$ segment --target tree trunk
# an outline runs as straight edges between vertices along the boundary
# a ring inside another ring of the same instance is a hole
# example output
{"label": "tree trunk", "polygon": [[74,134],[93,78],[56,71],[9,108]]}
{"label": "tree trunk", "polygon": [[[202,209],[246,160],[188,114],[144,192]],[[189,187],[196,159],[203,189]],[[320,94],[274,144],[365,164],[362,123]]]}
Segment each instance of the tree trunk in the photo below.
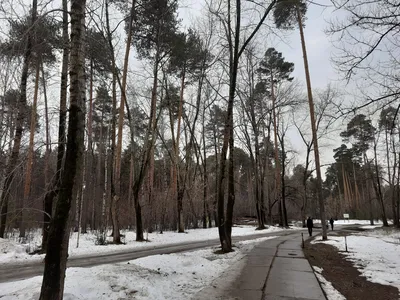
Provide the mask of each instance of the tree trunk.
{"label": "tree trunk", "polygon": [[121,98],[119,110],[118,131],[118,141],[115,156],[115,169],[114,178],[115,194],[112,198],[111,212],[112,216],[113,232],[113,242],[117,244],[121,243],[120,236],[119,222],[118,217],[119,211],[119,203],[121,195],[121,164],[123,131],[124,115],[124,111],[126,99],[126,87],[127,75],[129,59],[129,55],[131,47],[132,33],[133,20],[134,16],[134,12],[136,0],[133,0],[131,8],[129,25],[125,53],[124,64],[122,78],[122,85]]}
{"label": "tree trunk", "polygon": [[[237,74],[239,58],[240,23],[241,19],[241,6],[240,0],[236,0],[236,24],[234,32],[234,45],[232,45],[232,41],[230,36],[230,53],[229,57],[230,61],[229,68],[229,92],[227,112],[224,130],[224,135],[220,161],[219,175],[217,187],[218,195],[217,201],[218,205],[218,221],[219,235],[221,244],[222,252],[226,253],[232,251],[231,231],[233,210],[234,200],[235,200],[233,176],[234,165],[233,150],[234,143],[233,130],[233,108],[236,89]],[[230,157],[228,173],[228,189],[227,212],[226,217],[224,207],[225,202],[226,170],[228,147],[230,151]],[[228,0],[228,32],[231,36],[231,23],[230,17],[231,13],[231,4]]]}
{"label": "tree trunk", "polygon": [[44,170],[45,180],[45,184],[46,188],[48,188],[49,180],[49,161],[51,150],[51,143],[50,130],[49,121],[48,106],[47,91],[45,75],[43,61],[41,64],[42,82],[44,98],[45,110],[45,115],[46,137],[46,141],[45,162],[45,166]]}
{"label": "tree trunk", "polygon": [[285,226],[284,217],[282,206],[281,189],[281,170],[279,156],[278,142],[277,125],[276,102],[274,90],[274,79],[271,73],[271,88],[272,108],[273,116],[274,138],[274,144],[275,166],[275,201],[277,201],[279,205],[280,221],[280,226]]}
{"label": "tree trunk", "polygon": [[93,62],[91,59],[90,63],[89,88],[89,104],[87,124],[87,139],[88,143],[85,158],[85,168],[83,177],[84,183],[82,197],[83,198],[81,216],[81,233],[87,233],[87,229],[89,210],[89,205],[92,200],[94,203],[93,194],[93,179],[91,170],[93,162],[93,147],[92,143],[93,139],[92,135],[93,105]]}
{"label": "tree trunk", "polygon": [[383,226],[387,227],[389,226],[388,224],[384,202],[381,186],[379,172],[377,157],[377,144],[375,140],[374,141],[374,162],[376,177],[376,185],[374,182],[374,187],[377,198],[381,207],[382,218]]}
{"label": "tree trunk", "polygon": [[[306,161],[305,170],[304,170],[302,182],[303,186],[303,190],[304,194],[303,203],[301,207],[301,211],[302,223],[304,229],[306,226],[306,217],[305,213],[307,208],[308,201],[308,197],[307,192],[308,194],[307,186],[308,174],[308,170],[310,162],[309,160],[311,149],[312,143],[309,144],[305,146],[307,146]],[[340,187],[339,189],[339,195],[340,193]]]}
{"label": "tree trunk", "polygon": [[[300,35],[303,55],[305,74],[307,86],[307,90],[309,106],[312,132],[314,151],[316,172],[317,174],[317,197],[320,208],[320,214],[321,224],[326,224],[325,208],[324,201],[322,193],[322,181],[320,161],[317,132],[315,117],[314,105],[308,64],[307,54],[302,21],[301,14],[298,2],[296,2],[297,17],[298,21]],[[322,226],[322,239],[327,241],[327,230],[326,226]]]}
{"label": "tree trunk", "polygon": [[288,224],[287,216],[286,203],[286,197],[285,192],[286,194],[285,178],[286,172],[285,174],[286,168],[285,164],[286,156],[284,142],[284,135],[282,134],[280,141],[282,153],[281,176],[281,195],[282,207],[282,211],[284,226],[286,227],[290,226]]}
{"label": "tree trunk", "polygon": [[67,101],[68,72],[69,58],[69,48],[68,25],[69,27],[68,18],[68,5],[67,0],[62,0],[63,12],[63,31],[62,35],[63,41],[63,53],[61,75],[60,101],[58,134],[57,161],[56,172],[52,183],[48,189],[44,198],[44,218],[42,244],[42,252],[46,251],[49,228],[53,207],[53,199],[57,196],[61,182],[61,175],[63,167],[66,139]]}
{"label": "tree trunk", "polygon": [[22,217],[20,221],[20,238],[25,238],[26,222],[26,206],[29,206],[29,202],[28,204],[30,194],[32,177],[33,162],[34,150],[34,139],[36,127],[36,118],[37,106],[38,92],[40,76],[40,63],[37,61],[36,66],[34,94],[32,105],[31,114],[30,133],[27,162],[26,168],[24,190],[23,201],[21,206],[22,208],[21,215]]}
{"label": "tree trunk", "polygon": [[32,53],[32,38],[37,15],[37,0],[33,0],[32,5],[31,25],[27,35],[27,39],[23,62],[20,85],[20,93],[18,101],[18,110],[15,128],[15,133],[13,139],[13,144],[10,156],[5,173],[5,178],[2,191],[0,205],[1,203],[0,224],[0,238],[4,238],[8,209],[8,203],[10,195],[10,187],[15,175],[15,172],[19,156],[21,141],[23,133],[23,124],[26,117],[26,112],[27,82],[29,74],[29,65],[31,61]]}
{"label": "tree trunk", "polygon": [[[251,126],[253,131],[254,137],[254,157],[251,152],[252,167],[254,171],[255,198],[257,214],[258,224],[258,229],[265,229],[264,218],[264,212],[262,192],[262,188],[260,172],[260,164],[259,129],[259,125],[256,119],[255,112],[253,92],[254,94],[254,70],[251,70],[248,75],[250,79],[251,84],[251,92],[249,97],[250,107],[250,113]],[[249,140],[248,145],[251,149],[252,147],[251,143]],[[249,64],[252,65],[251,57],[250,55]]]}
{"label": "tree trunk", "polygon": [[[185,83],[185,66],[182,71],[181,80],[181,84],[179,104],[178,114],[176,139],[174,153],[175,159],[174,157],[175,171],[176,180],[177,188],[176,186],[177,194],[177,201],[178,231],[180,233],[184,233],[183,206],[183,199],[185,186],[182,186],[182,183],[178,181],[180,181],[179,154],[179,147],[180,137],[181,123],[183,107],[183,99]],[[181,188],[184,191],[180,191]]]}
{"label": "tree trunk", "polygon": [[70,76],[71,80],[70,89],[70,99],[68,132],[66,154],[66,160],[68,162],[62,172],[62,181],[54,216],[51,222],[45,261],[43,280],[41,289],[40,300],[63,300],[63,295],[67,255],[68,255],[68,223],[70,210],[73,199],[73,192],[75,178],[78,165],[82,163],[84,148],[84,136],[85,118],[84,114],[85,92],[84,59],[85,10],[86,0],[71,0],[71,53]]}
{"label": "tree trunk", "polygon": [[393,167],[393,171],[392,175],[390,170],[389,151],[389,144],[387,135],[388,135],[387,131],[385,128],[386,139],[387,163],[389,179],[389,185],[391,189],[392,214],[393,216],[393,224],[394,226],[398,226],[399,220],[399,218],[397,214],[396,204],[395,181],[397,160],[397,158],[395,150],[395,145],[394,140],[392,135],[390,135],[390,141],[393,148],[394,158]]}
{"label": "tree trunk", "polygon": [[[399,152],[398,166],[397,173],[398,173],[396,186],[397,188],[397,221],[397,227],[400,228],[400,219],[399,221],[400,215],[400,180],[400,154]],[[400,136],[400,131],[399,134]]]}
{"label": "tree trunk", "polygon": [[[207,171],[208,173],[207,164],[206,144],[205,133],[205,116],[206,106],[204,103],[203,107],[202,122],[202,133],[203,153],[203,201],[207,208],[208,220],[208,227],[210,228],[212,227],[212,223],[211,212],[207,203],[208,193],[208,176]],[[202,226],[204,227],[202,228],[207,228],[207,224]]]}

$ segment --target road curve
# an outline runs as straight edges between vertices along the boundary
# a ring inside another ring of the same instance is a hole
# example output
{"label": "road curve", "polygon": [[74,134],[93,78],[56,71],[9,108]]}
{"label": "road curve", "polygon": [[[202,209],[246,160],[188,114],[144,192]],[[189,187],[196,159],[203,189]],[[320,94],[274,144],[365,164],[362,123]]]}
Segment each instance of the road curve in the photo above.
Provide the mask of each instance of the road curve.
{"label": "road curve", "polygon": [[[167,254],[190,251],[218,245],[219,243],[219,238],[210,240],[187,242],[176,244],[169,244],[137,249],[133,249],[97,255],[74,256],[68,259],[67,267],[91,267],[104,264],[109,264],[122,262],[153,255]],[[43,274],[44,265],[42,261],[37,261],[20,264],[8,264],[0,266],[0,283],[25,279]],[[284,236],[301,231],[295,230],[288,230],[286,231],[263,233],[245,236],[233,236],[233,242],[256,239],[258,238],[272,236]]]}

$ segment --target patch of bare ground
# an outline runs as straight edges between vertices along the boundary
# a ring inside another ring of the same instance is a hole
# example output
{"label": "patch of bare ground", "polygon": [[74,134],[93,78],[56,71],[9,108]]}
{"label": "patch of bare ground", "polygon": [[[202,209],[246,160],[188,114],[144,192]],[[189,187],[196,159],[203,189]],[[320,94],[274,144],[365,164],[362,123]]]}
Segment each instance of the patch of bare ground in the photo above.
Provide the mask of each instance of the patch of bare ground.
{"label": "patch of bare ground", "polygon": [[348,300],[399,300],[399,291],[396,287],[369,282],[365,276],[364,278],[351,261],[345,259],[345,255],[341,253],[333,246],[321,243],[313,244],[312,245],[308,239],[305,244],[304,252],[311,265],[319,267],[323,269],[322,275]]}

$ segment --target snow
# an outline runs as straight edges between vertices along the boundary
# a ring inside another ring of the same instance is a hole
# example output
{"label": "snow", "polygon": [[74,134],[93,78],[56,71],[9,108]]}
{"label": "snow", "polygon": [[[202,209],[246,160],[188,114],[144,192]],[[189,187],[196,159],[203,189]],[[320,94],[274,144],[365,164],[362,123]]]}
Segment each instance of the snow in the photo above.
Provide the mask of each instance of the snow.
{"label": "snow", "polygon": [[23,257],[27,255],[26,251],[26,247],[24,245],[18,244],[9,240],[0,238],[0,261],[10,261],[14,259],[12,258],[19,257]]}
{"label": "snow", "polygon": [[[135,232],[131,231],[122,231],[124,245],[118,245],[111,244],[105,245],[96,245],[97,238],[95,233],[80,234],[79,241],[79,248],[76,247],[78,238],[78,233],[72,233],[70,237],[69,250],[69,257],[95,255],[99,254],[120,252],[138,249],[152,249],[158,246],[163,245],[177,244],[185,242],[191,242],[218,239],[218,230],[214,228],[206,229],[191,229],[183,233],[164,231],[163,235],[158,232],[150,233],[145,233],[144,237],[148,239],[148,242],[136,242]],[[19,244],[17,236],[14,232],[14,238],[8,239],[0,239],[0,265],[5,264],[9,264],[22,263],[28,261],[36,261],[44,259],[44,254],[40,255],[29,255],[28,253],[38,248],[41,243],[41,231],[37,230],[29,233],[29,243]],[[244,226],[234,226],[232,229],[232,236],[245,236],[257,234],[278,232],[286,229],[271,226],[267,229],[260,231],[256,231],[254,226],[242,225]],[[107,241],[112,241],[112,237],[107,237]],[[112,233],[108,231],[108,236]]]}
{"label": "snow", "polygon": [[[368,225],[370,224],[370,220],[366,220],[350,219],[341,219],[337,220],[334,220],[334,225]],[[381,225],[383,224],[381,220],[374,220],[374,224],[382,226]],[[313,219],[313,222],[319,224],[317,223],[321,223],[321,220],[319,219]],[[326,220],[329,221],[329,219]]]}
{"label": "snow", "polygon": [[382,227],[382,225],[363,225],[365,226],[361,226],[358,228],[365,229],[374,229],[380,227]]}
{"label": "snow", "polygon": [[[395,286],[400,289],[400,232],[389,229],[381,229],[347,236],[347,242],[348,252],[342,252],[351,261],[352,261],[357,268],[369,281],[387,285]],[[328,241],[315,240],[311,243],[325,242],[324,243],[335,246],[340,251],[345,251],[345,238],[342,236],[330,236]]]}
{"label": "snow", "polygon": [[346,298],[338,291],[333,287],[332,283],[326,280],[322,274],[323,269],[316,266],[313,266],[314,272],[318,279],[326,295],[328,300],[346,300]]}
{"label": "snow", "polygon": [[[240,260],[258,243],[276,237],[270,236],[249,241],[245,241],[236,243],[236,251],[222,255],[214,253],[216,249],[210,248],[196,251],[174,254],[150,256],[122,263],[98,266],[90,268],[68,268],[66,278],[64,300],[83,299],[108,299],[112,300],[125,299],[150,299],[154,300],[169,299],[189,299],[203,288],[211,285],[227,268]],[[42,277],[38,276],[25,280],[0,284],[0,298],[6,300],[38,300]]]}

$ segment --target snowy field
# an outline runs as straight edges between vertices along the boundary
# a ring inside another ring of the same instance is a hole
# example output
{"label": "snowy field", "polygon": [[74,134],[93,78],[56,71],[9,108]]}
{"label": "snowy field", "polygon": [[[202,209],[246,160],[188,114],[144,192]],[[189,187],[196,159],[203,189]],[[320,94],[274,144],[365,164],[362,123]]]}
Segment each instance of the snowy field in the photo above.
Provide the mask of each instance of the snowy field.
{"label": "snowy field", "polygon": [[[400,289],[400,231],[392,229],[382,228],[347,236],[347,244],[348,252],[342,252],[357,268],[369,281],[396,287]],[[345,251],[345,241],[344,237],[330,235],[328,241],[324,241],[324,243],[335,246],[340,251]],[[318,243],[323,242],[320,240],[315,240],[311,243]]]}
{"label": "snowy field", "polygon": [[[144,236],[149,242],[135,242],[135,232],[129,231],[122,231],[124,245],[115,245],[111,244],[105,245],[96,245],[97,238],[95,233],[80,234],[79,241],[79,247],[77,247],[78,237],[77,233],[71,233],[69,247],[69,257],[92,255],[125,251],[139,249],[154,248],[161,245],[180,244],[178,243],[218,239],[218,230],[216,228],[198,229],[188,230],[184,233],[166,231],[162,234],[155,232]],[[37,230],[29,233],[29,243],[23,244],[18,243],[18,234],[14,234],[8,239],[0,239],[0,265],[13,263],[12,264],[44,259],[44,255],[30,255],[27,253],[38,249],[41,242],[41,231]],[[254,226],[245,226],[235,226],[232,230],[232,236],[243,236],[266,233],[278,232],[286,229],[273,227],[260,231],[256,231]],[[108,237],[108,241],[112,241],[112,237]]]}
{"label": "snowy field", "polygon": [[[64,300],[108,299],[112,300],[133,299],[149,299],[153,300],[170,299],[182,300],[190,299],[204,287],[212,287],[212,281],[222,275],[224,270],[242,259],[246,253],[258,243],[275,237],[271,236],[248,241],[244,241],[236,243],[235,251],[224,255],[219,255],[214,253],[217,248],[174,254],[150,256],[122,263],[105,265],[89,268],[68,268],[67,273]],[[38,276],[30,279],[7,283],[0,283],[0,299],[5,300],[37,300],[39,295],[42,277]]]}

